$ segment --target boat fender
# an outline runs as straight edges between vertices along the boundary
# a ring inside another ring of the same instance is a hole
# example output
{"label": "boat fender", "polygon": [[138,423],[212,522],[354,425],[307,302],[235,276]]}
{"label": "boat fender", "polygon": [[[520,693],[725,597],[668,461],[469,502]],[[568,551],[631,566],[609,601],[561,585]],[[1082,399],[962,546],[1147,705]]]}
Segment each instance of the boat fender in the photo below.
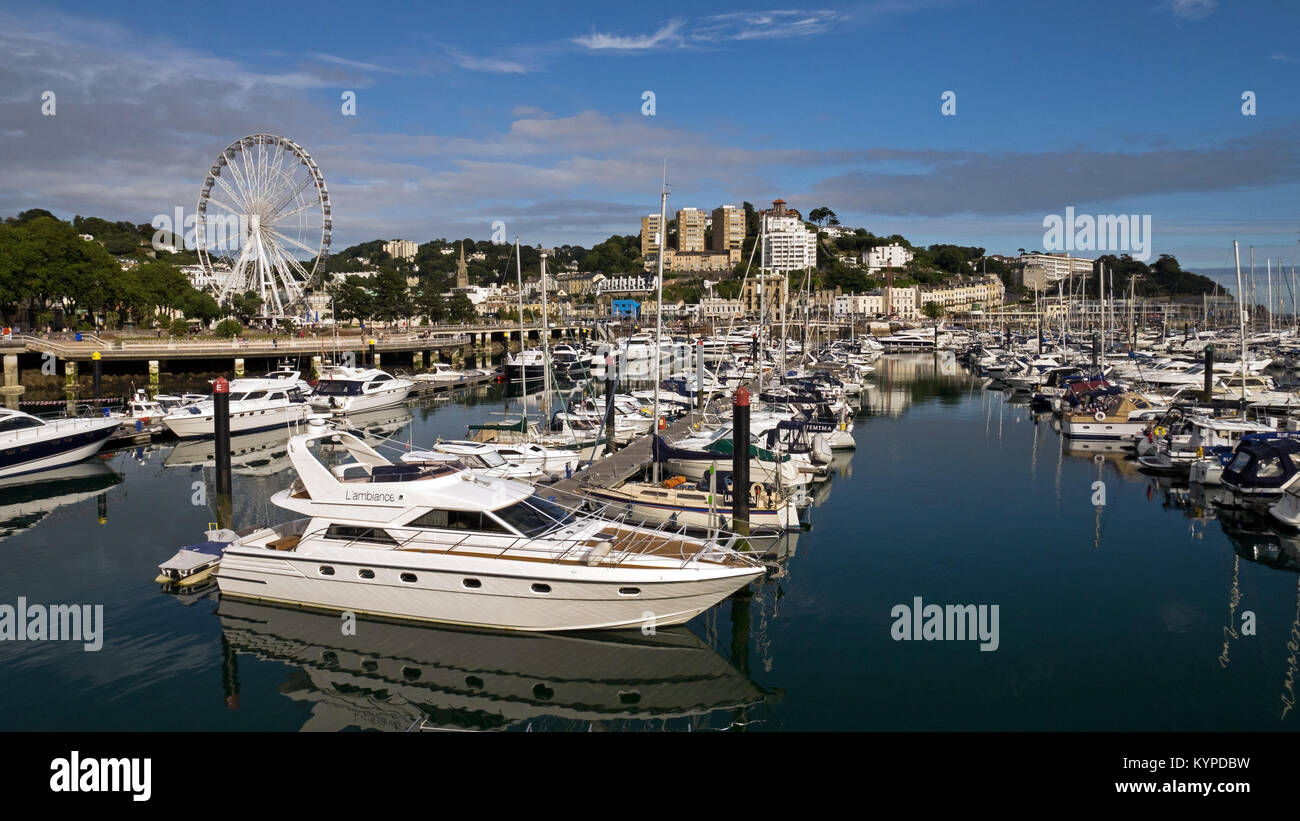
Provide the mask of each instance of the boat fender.
{"label": "boat fender", "polygon": [[1154,432],[1155,436],[1162,437],[1166,436],[1167,430],[1162,426],[1158,426],[1154,428]]}
{"label": "boat fender", "polygon": [[612,547],[612,543],[607,540],[602,540],[589,551],[586,557],[586,564],[589,566],[596,566],[604,557],[608,555]]}
{"label": "boat fender", "polygon": [[1104,411],[1098,410],[1094,415],[1094,419],[1099,422],[1106,420],[1106,415]]}

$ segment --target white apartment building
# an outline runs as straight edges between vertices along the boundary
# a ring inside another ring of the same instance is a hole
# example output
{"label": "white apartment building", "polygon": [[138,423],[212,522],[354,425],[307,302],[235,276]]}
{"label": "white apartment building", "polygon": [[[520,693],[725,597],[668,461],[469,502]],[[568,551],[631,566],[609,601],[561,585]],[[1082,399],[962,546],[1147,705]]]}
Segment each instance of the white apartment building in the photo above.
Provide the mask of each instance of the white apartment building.
{"label": "white apartment building", "polygon": [[410,241],[397,239],[384,244],[383,249],[389,256],[395,259],[410,259],[415,257],[418,247],[417,243]]}
{"label": "white apartment building", "polygon": [[796,271],[816,266],[816,234],[805,228],[803,222],[798,217],[764,215],[761,268],[776,272]]}
{"label": "white apartment building", "polygon": [[901,269],[913,259],[914,255],[910,249],[900,244],[895,243],[887,246],[876,246],[863,255],[863,263],[867,266],[869,275],[887,268]]}
{"label": "white apartment building", "polygon": [[1027,254],[1020,255],[1019,262],[1023,264],[1023,286],[1034,291],[1043,291],[1053,286],[1058,282],[1072,275],[1090,276],[1093,272],[1094,260],[1066,255]]}

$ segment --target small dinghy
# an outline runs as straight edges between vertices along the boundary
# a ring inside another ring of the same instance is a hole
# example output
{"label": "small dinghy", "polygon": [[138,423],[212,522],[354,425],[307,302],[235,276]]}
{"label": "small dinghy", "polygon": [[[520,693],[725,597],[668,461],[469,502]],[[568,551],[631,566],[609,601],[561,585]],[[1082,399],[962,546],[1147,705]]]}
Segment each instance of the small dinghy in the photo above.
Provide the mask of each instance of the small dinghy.
{"label": "small dinghy", "polygon": [[181,548],[175,555],[158,566],[160,572],[155,581],[160,584],[167,584],[179,587],[190,587],[208,579],[218,566],[225,548],[239,537],[236,533],[229,529],[215,529],[206,531],[207,541]]}

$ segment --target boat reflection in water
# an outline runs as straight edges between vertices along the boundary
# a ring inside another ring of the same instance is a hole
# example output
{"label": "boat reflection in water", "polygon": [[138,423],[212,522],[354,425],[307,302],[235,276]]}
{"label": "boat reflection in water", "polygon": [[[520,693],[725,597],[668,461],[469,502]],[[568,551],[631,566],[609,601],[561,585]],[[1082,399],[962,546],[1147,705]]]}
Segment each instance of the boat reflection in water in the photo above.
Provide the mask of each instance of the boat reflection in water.
{"label": "boat reflection in water", "polygon": [[[242,475],[259,476],[273,475],[291,467],[287,452],[288,431],[283,428],[257,432],[233,435],[230,439],[230,448],[232,472]],[[164,461],[164,467],[213,467],[215,463],[215,440],[211,439],[182,440],[173,448]]]}
{"label": "boat reflection in water", "polygon": [[123,481],[123,476],[98,458],[63,467],[28,475],[0,479],[0,540],[35,526],[57,508],[79,502],[101,494]]}
{"label": "boat reflection in water", "polygon": [[671,628],[647,636],[639,632],[617,632],[552,634],[442,628],[358,619],[354,635],[344,635],[338,615],[224,599],[218,607],[225,642],[233,653],[251,653],[260,659],[281,661],[297,667],[279,689],[287,698],[312,703],[312,713],[302,730],[335,731],[347,729],[414,730],[592,729],[594,722],[607,729],[634,729],[623,722],[680,719],[697,729],[726,726],[731,714],[712,721],[711,712],[736,710],[763,700],[764,692],[686,628]]}
{"label": "boat reflection in water", "polygon": [[1266,514],[1248,510],[1236,510],[1225,508],[1219,511],[1219,521],[1235,552],[1241,557],[1278,570],[1300,573],[1300,532],[1273,524],[1271,518]]}

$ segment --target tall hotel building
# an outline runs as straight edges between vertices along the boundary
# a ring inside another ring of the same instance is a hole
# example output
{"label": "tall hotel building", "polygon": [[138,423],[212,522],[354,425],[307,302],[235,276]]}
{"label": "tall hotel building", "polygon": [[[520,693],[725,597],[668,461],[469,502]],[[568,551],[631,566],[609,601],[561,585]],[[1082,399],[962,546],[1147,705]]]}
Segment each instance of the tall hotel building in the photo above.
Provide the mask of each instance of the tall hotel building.
{"label": "tall hotel building", "polygon": [[715,209],[712,213],[712,251],[719,253],[728,253],[730,264],[734,265],[741,261],[743,244],[746,234],[746,226],[745,211],[734,206],[726,205]]}
{"label": "tall hotel building", "polygon": [[773,209],[763,217],[762,269],[778,272],[794,271],[816,266],[816,233],[805,228],[801,218],[786,214],[784,201],[779,199],[773,202]]}

